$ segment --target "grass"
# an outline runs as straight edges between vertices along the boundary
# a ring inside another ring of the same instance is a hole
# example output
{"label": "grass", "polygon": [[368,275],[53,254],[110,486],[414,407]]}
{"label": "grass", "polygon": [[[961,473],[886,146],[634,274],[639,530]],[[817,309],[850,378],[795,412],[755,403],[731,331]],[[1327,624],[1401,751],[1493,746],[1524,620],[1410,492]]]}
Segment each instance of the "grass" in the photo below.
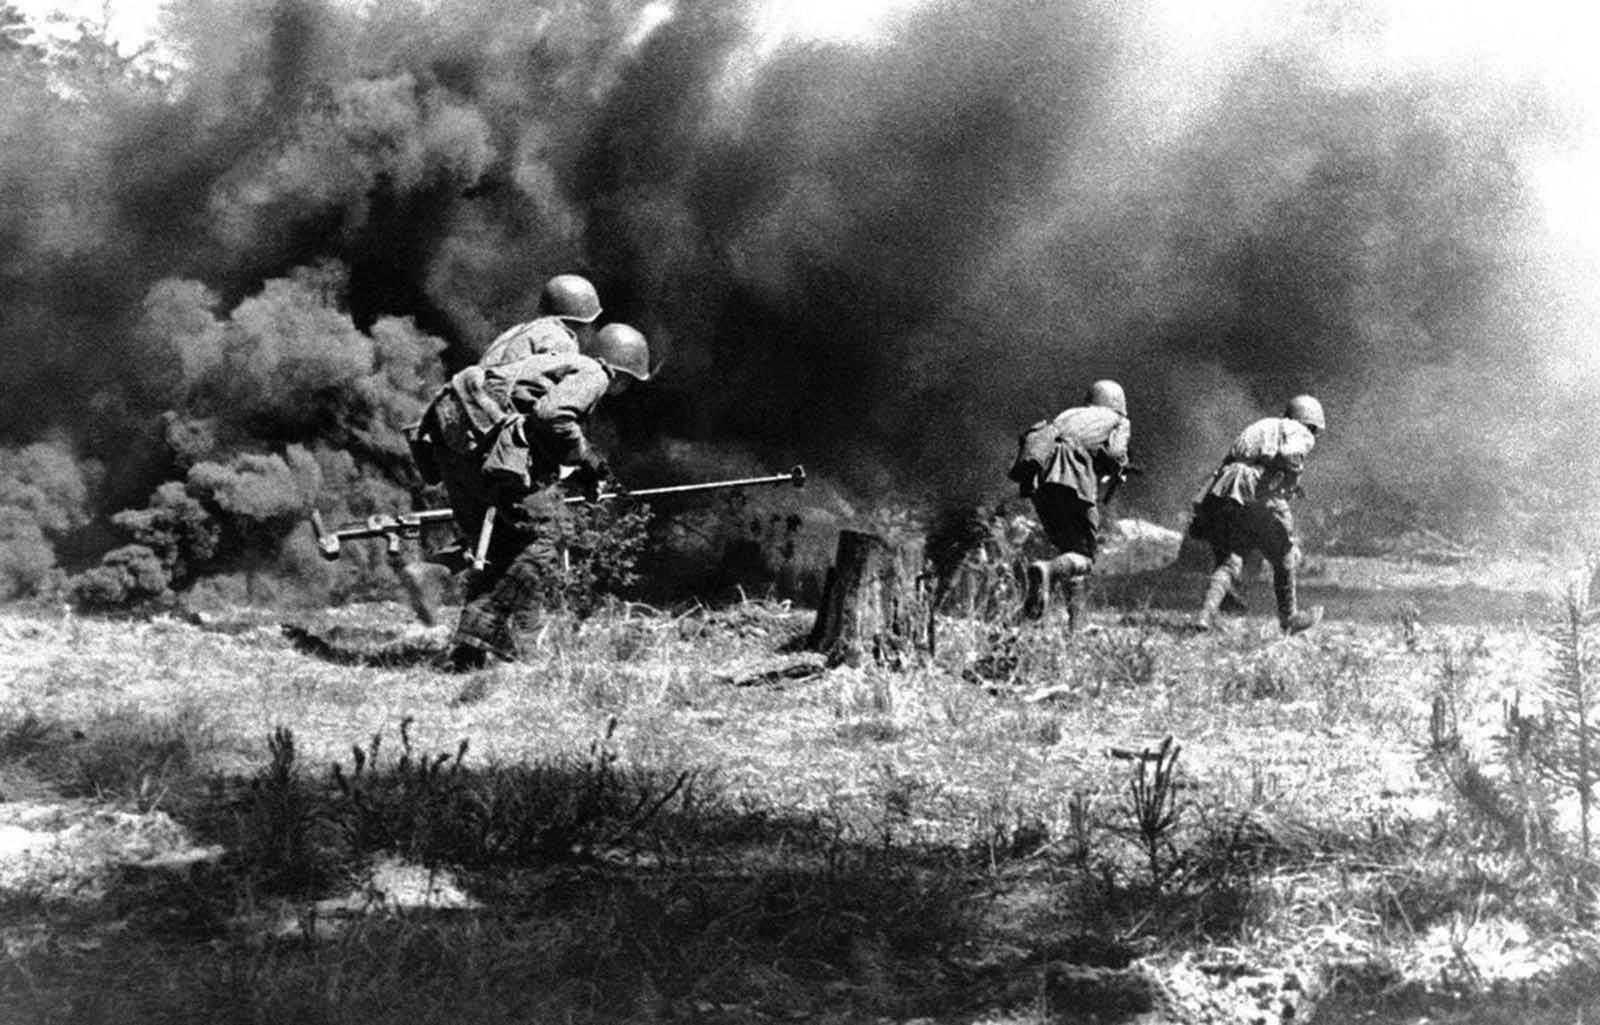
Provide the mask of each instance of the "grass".
{"label": "grass", "polygon": [[[175,874],[124,875],[96,905],[8,895],[0,1006],[15,1021],[422,1021],[858,1020],[1031,1021],[1075,1019],[1048,965],[1152,963],[1243,994],[1263,966],[1296,963],[1339,1014],[1465,1013],[1515,996],[1495,974],[1488,937],[1519,936],[1517,953],[1582,948],[1589,934],[1553,875],[1490,845],[1425,758],[1433,696],[1446,674],[1467,740],[1490,747],[1500,699],[1545,672],[1534,623],[1430,621],[1426,611],[1334,623],[1287,641],[1246,622],[1198,637],[1143,599],[1135,610],[1096,609],[1097,631],[1068,642],[1055,619],[1019,628],[983,619],[942,620],[938,655],[899,673],[870,668],[784,676],[811,614],[766,602],[674,613],[620,605],[582,623],[550,622],[522,663],[463,680],[414,666],[335,665],[302,655],[259,610],[204,628],[172,620],[131,623],[0,612],[11,645],[0,681],[0,788],[26,775],[58,797],[171,817],[226,852],[220,861]],[[349,917],[327,907],[392,857],[457,878],[477,906]],[[360,630],[404,621],[395,607],[331,610],[306,626]],[[1546,972],[1563,1008],[1584,1006],[1581,957]],[[1156,794],[1154,764],[1113,754],[1154,749],[1174,737]],[[1109,995],[1101,1021],[1145,1003]],[[407,628],[406,640],[438,643],[443,632]]]}

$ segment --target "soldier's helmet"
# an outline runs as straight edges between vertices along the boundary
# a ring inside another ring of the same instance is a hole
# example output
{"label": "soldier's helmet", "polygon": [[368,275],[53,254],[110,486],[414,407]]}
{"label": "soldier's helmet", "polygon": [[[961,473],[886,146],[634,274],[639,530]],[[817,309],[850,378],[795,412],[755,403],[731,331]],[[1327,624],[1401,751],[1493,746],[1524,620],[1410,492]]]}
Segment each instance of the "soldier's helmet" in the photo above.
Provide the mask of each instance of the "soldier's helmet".
{"label": "soldier's helmet", "polygon": [[1306,394],[1294,396],[1288,401],[1284,414],[1285,418],[1297,421],[1319,433],[1326,429],[1326,422],[1322,405],[1316,398]]}
{"label": "soldier's helmet", "polygon": [[1104,379],[1095,382],[1091,385],[1084,400],[1087,405],[1109,408],[1124,416],[1128,415],[1124,390],[1116,380]]}
{"label": "soldier's helmet", "polygon": [[641,332],[627,324],[610,323],[600,329],[597,333],[589,355],[606,364],[614,371],[626,374],[638,381],[648,381],[651,375],[647,339]]}
{"label": "soldier's helmet", "polygon": [[561,274],[550,278],[544,283],[539,302],[540,314],[560,317],[566,320],[587,324],[598,318],[601,312],[601,306],[596,287],[586,278],[576,274]]}

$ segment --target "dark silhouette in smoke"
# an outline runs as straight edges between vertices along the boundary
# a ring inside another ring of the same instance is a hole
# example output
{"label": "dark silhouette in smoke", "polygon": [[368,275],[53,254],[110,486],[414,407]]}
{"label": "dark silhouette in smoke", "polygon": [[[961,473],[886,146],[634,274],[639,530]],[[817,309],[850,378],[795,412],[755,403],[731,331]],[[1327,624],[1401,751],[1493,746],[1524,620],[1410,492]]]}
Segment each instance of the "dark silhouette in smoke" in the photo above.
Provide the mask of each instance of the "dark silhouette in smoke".
{"label": "dark silhouette in smoke", "polygon": [[290,520],[313,501],[358,513],[417,494],[397,431],[441,374],[470,358],[503,326],[530,313],[545,275],[575,268],[597,279],[610,318],[640,325],[667,359],[666,373],[613,410],[637,480],[682,451],[803,461],[861,496],[979,500],[999,498],[1015,430],[1076,400],[1088,380],[1113,375],[1127,384],[1146,478],[1134,496],[1155,513],[1176,513],[1238,427],[1304,389],[1323,396],[1333,421],[1311,478],[1327,539],[1423,522],[1467,537],[1547,530],[1600,475],[1592,446],[1547,465],[1527,459],[1525,424],[1551,423],[1590,395],[1546,399],[1549,362],[1590,310],[1541,256],[1546,239],[1525,163],[1573,128],[1558,96],[1531,84],[1342,66],[1327,56],[1380,18],[1339,20],[1197,84],[1186,108],[1153,87],[1188,68],[1155,64],[1142,16],[1078,3],[927,4],[903,14],[872,44],[760,40],[751,10],[708,0],[680,0],[658,24],[648,1],[344,5],[315,0],[177,0],[169,22],[182,67],[163,83],[86,41],[73,59],[22,45],[0,48],[0,74],[16,99],[0,112],[0,352],[0,442],[11,455],[47,442],[57,470],[6,471],[32,488],[55,471],[85,488],[65,525],[0,487],[0,530],[15,540],[10,593],[38,586],[60,551],[113,547],[105,525],[148,553],[118,556],[116,579],[149,585],[153,558],[172,582],[274,553]]}

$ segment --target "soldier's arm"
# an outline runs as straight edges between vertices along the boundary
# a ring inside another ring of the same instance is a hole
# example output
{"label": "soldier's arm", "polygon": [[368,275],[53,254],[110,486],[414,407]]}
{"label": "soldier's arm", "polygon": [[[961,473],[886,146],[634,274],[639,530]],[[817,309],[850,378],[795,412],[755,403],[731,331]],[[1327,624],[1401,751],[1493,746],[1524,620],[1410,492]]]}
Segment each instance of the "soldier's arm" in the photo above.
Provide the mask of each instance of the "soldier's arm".
{"label": "soldier's arm", "polygon": [[1284,421],[1278,440],[1277,449],[1270,462],[1272,468],[1298,475],[1304,471],[1307,459],[1315,444],[1315,435],[1302,425],[1292,421]]}
{"label": "soldier's arm", "polygon": [[495,338],[480,357],[478,362],[483,366],[497,366],[507,364],[528,356],[531,351],[526,344],[517,344],[523,339],[527,324],[518,324],[508,329]]}
{"label": "soldier's arm", "polygon": [[1126,467],[1129,462],[1129,451],[1131,440],[1131,421],[1126,417],[1121,417],[1111,433],[1106,446],[1106,453],[1117,465],[1120,469]]}
{"label": "soldier's arm", "polygon": [[555,382],[534,402],[529,420],[529,427],[539,431],[550,445],[550,449],[565,465],[581,465],[590,463],[598,458],[591,448],[582,427],[583,423],[604,396],[610,383],[610,378],[597,362],[585,361],[587,365],[580,366]]}

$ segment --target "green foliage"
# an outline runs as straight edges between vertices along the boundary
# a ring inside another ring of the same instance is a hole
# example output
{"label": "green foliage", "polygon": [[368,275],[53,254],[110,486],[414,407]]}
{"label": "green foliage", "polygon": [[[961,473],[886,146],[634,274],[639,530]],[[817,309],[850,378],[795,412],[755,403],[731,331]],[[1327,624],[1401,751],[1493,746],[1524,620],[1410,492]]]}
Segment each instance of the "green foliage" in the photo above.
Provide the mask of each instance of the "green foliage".
{"label": "green foliage", "polygon": [[188,707],[173,715],[156,717],[131,708],[122,708],[96,717],[84,728],[85,738],[70,751],[71,776],[64,782],[68,793],[132,801],[143,811],[158,805],[171,787],[189,787],[205,770],[202,758],[215,743],[213,729],[205,714]]}
{"label": "green foliage", "polygon": [[1144,688],[1156,683],[1162,670],[1161,636],[1154,628],[1133,626],[1125,630],[1111,631],[1089,638],[1086,645],[1091,661],[1088,674],[1093,692],[1098,694],[1105,685],[1121,688]]}
{"label": "green foliage", "polygon": [[1587,861],[1591,855],[1591,822],[1596,786],[1600,781],[1600,649],[1592,635],[1600,618],[1600,610],[1591,607],[1586,580],[1570,588],[1564,597],[1562,619],[1551,631],[1554,659],[1548,682],[1549,701],[1540,723],[1528,724],[1519,716],[1509,717],[1511,748],[1524,751],[1546,783],[1575,795],[1580,813],[1580,856]]}
{"label": "green foliage", "polygon": [[251,780],[236,825],[234,858],[242,864],[249,877],[268,891],[301,894],[319,892],[341,876],[349,860],[344,852],[331,849],[332,834],[320,793],[302,776],[293,730],[279,725],[268,738],[269,764]]}
{"label": "green foliage", "polygon": [[425,753],[414,748],[409,716],[400,722],[398,751],[389,757],[381,733],[351,751],[350,768],[336,762],[325,782],[309,779],[300,771],[293,732],[280,726],[269,739],[270,765],[251,782],[249,793],[240,798],[233,840],[239,865],[262,884],[287,893],[315,890],[349,874],[350,867],[383,852],[422,864],[484,869],[539,868],[586,858],[617,845],[647,845],[654,821],[664,811],[704,806],[711,799],[694,770],[671,773],[624,769],[610,743],[616,720],[582,758],[557,758],[535,765],[467,767],[468,742],[464,739],[453,752]]}
{"label": "green foliage", "polygon": [[611,597],[625,592],[638,580],[635,568],[648,541],[647,529],[651,516],[649,509],[614,502],[578,505],[557,521],[553,534],[546,539],[562,553],[562,572],[539,580],[536,599],[543,608],[568,612],[582,618],[590,616]]}
{"label": "green foliage", "polygon": [[67,740],[68,729],[60,722],[31,711],[25,711],[18,715],[8,716],[0,730],[0,764],[29,764],[59,747]]}
{"label": "green foliage", "polygon": [[947,505],[937,508],[929,520],[925,553],[935,573],[932,599],[935,611],[1002,624],[1012,623],[1019,614],[1024,593],[1024,571],[1032,554],[1027,544],[1035,531],[1032,519],[1004,505],[990,507]]}
{"label": "green foliage", "polygon": [[1184,808],[1176,778],[1176,764],[1182,749],[1169,735],[1154,749],[1127,753],[1133,764],[1123,811],[1128,821],[1121,829],[1139,848],[1149,872],[1150,885],[1155,893],[1160,894],[1184,867],[1184,861],[1174,841]]}
{"label": "green foliage", "polygon": [[[1595,682],[1600,663],[1591,635],[1597,617],[1589,605],[1586,585],[1577,584],[1566,591],[1557,620],[1550,629],[1551,662],[1535,708],[1527,711],[1522,692],[1501,703],[1501,733],[1495,738],[1492,760],[1474,751],[1464,739],[1461,723],[1466,711],[1461,684],[1461,654],[1447,650],[1429,720],[1429,757],[1450,784],[1452,792],[1473,823],[1496,842],[1570,883],[1574,893],[1572,910],[1584,919],[1593,914],[1588,902],[1596,879],[1591,833],[1595,788],[1600,779],[1595,730],[1600,701]],[[1575,852],[1558,827],[1560,801],[1571,799],[1578,809],[1578,834]]]}

